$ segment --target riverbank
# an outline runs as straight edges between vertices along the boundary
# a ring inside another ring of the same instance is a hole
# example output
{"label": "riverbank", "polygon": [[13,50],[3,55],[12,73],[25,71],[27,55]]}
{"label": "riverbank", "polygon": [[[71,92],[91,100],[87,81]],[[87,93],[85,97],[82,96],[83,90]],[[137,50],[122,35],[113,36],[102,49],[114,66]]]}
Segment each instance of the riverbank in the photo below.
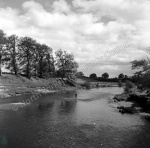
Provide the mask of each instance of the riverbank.
{"label": "riverbank", "polygon": [[78,87],[73,87],[69,85],[66,81],[59,78],[50,78],[46,79],[34,78],[29,79],[25,77],[18,75],[20,76],[17,76],[9,74],[3,74],[0,78],[0,98],[6,98],[10,97],[15,96],[26,94],[38,93],[43,94],[49,93],[53,93],[61,91],[68,91],[78,89]]}
{"label": "riverbank", "polygon": [[125,93],[115,95],[113,99],[114,99],[114,103],[115,101],[118,105],[117,110],[118,108],[119,112],[124,113],[129,113],[131,114],[144,112],[146,113],[150,113],[150,90],[148,89],[142,90],[136,89],[138,88],[134,88],[129,91],[131,92],[125,92],[127,93],[123,92]]}
{"label": "riverbank", "polygon": [[60,78],[49,78],[45,79],[39,78],[33,78],[33,77],[29,79],[20,75],[16,76],[12,74],[3,74],[0,78],[0,98],[6,98],[14,96],[18,96],[20,95],[37,93],[44,94],[53,93],[63,91],[69,91],[81,89],[87,89],[86,85],[87,85],[88,82],[89,88],[109,87],[118,87],[118,84],[116,83],[108,82],[104,82],[94,81],[90,79],[86,79],[77,78],[77,80],[75,84],[73,84],[67,80],[63,80]]}

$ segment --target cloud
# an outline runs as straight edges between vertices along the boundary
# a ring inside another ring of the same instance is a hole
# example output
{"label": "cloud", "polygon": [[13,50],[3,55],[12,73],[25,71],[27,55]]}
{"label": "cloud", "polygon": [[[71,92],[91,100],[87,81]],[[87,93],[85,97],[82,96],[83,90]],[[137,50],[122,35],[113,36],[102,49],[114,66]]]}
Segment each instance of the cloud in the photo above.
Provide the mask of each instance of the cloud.
{"label": "cloud", "polygon": [[[106,62],[102,64],[98,64],[95,68],[98,74],[102,70],[109,71],[113,76],[122,70],[121,65],[135,59],[145,55],[144,49],[150,45],[149,39],[150,37],[150,15],[150,1],[144,0],[143,1],[137,0],[113,0],[115,1],[107,0],[75,0],[70,4],[64,0],[57,0],[49,7],[53,8],[51,10],[47,9],[41,4],[34,1],[27,1],[22,4],[22,10],[14,9],[10,7],[4,8],[0,8],[0,28],[4,30],[8,35],[15,34],[22,36],[29,36],[34,38],[39,42],[48,44],[55,51],[59,49],[66,50],[69,52],[74,54],[77,61],[81,67],[89,63],[95,59],[101,57],[108,50],[112,50],[116,47],[123,43],[127,38],[131,38],[133,42],[133,46],[126,50],[108,59],[109,62]],[[125,69],[126,73],[132,74],[128,65]],[[85,74],[89,74],[90,70],[89,72],[85,72]],[[111,72],[111,67],[114,72]]]}
{"label": "cloud", "polygon": [[150,10],[149,5],[150,7],[150,1],[146,0],[141,1],[139,0],[113,0],[115,1],[107,0],[100,0],[102,1],[96,0],[74,0],[73,3],[74,7],[78,8],[80,11],[85,12],[93,12],[98,15],[102,16],[109,15],[114,17],[114,18],[122,20],[123,22],[128,21],[133,21],[146,19],[150,18],[149,14]]}
{"label": "cloud", "polygon": [[70,13],[71,11],[71,6],[64,0],[60,0],[58,1],[54,1],[53,5],[52,6],[54,10],[54,12],[66,13]]}

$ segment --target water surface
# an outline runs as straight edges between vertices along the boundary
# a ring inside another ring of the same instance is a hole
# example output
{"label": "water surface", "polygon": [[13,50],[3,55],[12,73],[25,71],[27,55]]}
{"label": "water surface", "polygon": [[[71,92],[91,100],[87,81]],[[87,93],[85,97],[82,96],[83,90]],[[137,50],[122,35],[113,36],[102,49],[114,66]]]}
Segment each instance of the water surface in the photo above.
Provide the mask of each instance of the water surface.
{"label": "water surface", "polygon": [[[103,88],[87,90],[81,90],[69,92],[65,92],[45,95],[35,101],[35,100],[29,105],[19,108],[18,111],[14,111],[10,108],[2,108],[0,111],[0,135],[6,135],[8,140],[8,148],[76,148],[142,148],[149,148],[150,144],[150,120],[144,118],[138,115],[120,114],[111,101],[114,94],[122,92],[122,88]],[[1,104],[17,103],[21,100],[29,99],[30,96],[22,96],[10,99],[4,99],[0,100]],[[74,97],[75,93],[79,94],[78,95],[77,101]]]}

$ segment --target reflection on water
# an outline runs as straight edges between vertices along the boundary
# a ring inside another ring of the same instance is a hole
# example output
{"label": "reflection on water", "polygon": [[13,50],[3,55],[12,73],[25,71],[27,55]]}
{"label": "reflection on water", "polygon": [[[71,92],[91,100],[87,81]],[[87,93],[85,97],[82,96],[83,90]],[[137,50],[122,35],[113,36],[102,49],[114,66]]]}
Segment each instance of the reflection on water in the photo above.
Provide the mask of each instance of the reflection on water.
{"label": "reflection on water", "polygon": [[42,111],[42,110],[46,110],[50,108],[53,108],[54,102],[54,101],[51,102],[46,104],[42,103],[41,102],[38,106],[38,109]]}
{"label": "reflection on water", "polygon": [[[8,148],[50,148],[54,147],[59,148],[100,148],[98,147],[107,148],[134,148],[132,147],[141,148],[148,148],[150,144],[150,121],[143,116],[136,115],[120,114],[115,107],[111,107],[111,103],[112,103],[109,99],[113,97],[113,95],[122,91],[120,88],[102,88],[98,89],[86,90],[80,91],[66,92],[54,94],[45,95],[41,98],[30,105],[20,109],[16,112],[9,110],[0,110],[0,131],[1,135],[6,135],[8,142]],[[3,99],[0,103],[17,103],[21,99],[28,99],[29,96],[23,96],[25,97],[10,99],[5,101]],[[76,92],[78,95],[77,99],[75,99]]]}
{"label": "reflection on water", "polygon": [[71,113],[75,111],[76,104],[76,100],[74,101],[75,100],[67,101],[63,100],[63,102],[62,100],[59,108],[59,113],[62,114],[67,114]]}

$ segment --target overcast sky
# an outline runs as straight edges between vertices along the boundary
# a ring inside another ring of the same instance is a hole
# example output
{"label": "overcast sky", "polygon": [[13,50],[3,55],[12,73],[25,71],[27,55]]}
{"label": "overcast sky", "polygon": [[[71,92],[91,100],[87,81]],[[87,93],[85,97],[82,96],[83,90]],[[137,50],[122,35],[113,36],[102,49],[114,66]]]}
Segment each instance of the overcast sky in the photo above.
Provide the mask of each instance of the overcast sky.
{"label": "overcast sky", "polygon": [[60,49],[65,50],[69,52],[74,54],[76,60],[79,64],[81,70],[84,67],[89,63],[90,63],[97,58],[104,56],[106,52],[111,51],[120,45],[124,44],[125,41],[130,38],[132,41],[133,45],[128,48],[124,49],[112,56],[103,61],[91,66],[83,72],[87,75],[91,74],[92,72],[97,74],[100,77],[102,73],[107,72],[110,74],[110,77],[118,76],[121,72],[128,75],[132,75],[131,65],[129,62],[135,59],[139,59],[144,58],[147,56],[145,49],[150,46],[150,1],[146,0],[72,0],[36,0],[32,1],[20,0],[0,0],[0,29],[4,30],[8,34],[6,35],[16,34],[20,36],[29,36],[33,38],[42,43],[45,43],[51,47],[52,47],[54,52]]}

